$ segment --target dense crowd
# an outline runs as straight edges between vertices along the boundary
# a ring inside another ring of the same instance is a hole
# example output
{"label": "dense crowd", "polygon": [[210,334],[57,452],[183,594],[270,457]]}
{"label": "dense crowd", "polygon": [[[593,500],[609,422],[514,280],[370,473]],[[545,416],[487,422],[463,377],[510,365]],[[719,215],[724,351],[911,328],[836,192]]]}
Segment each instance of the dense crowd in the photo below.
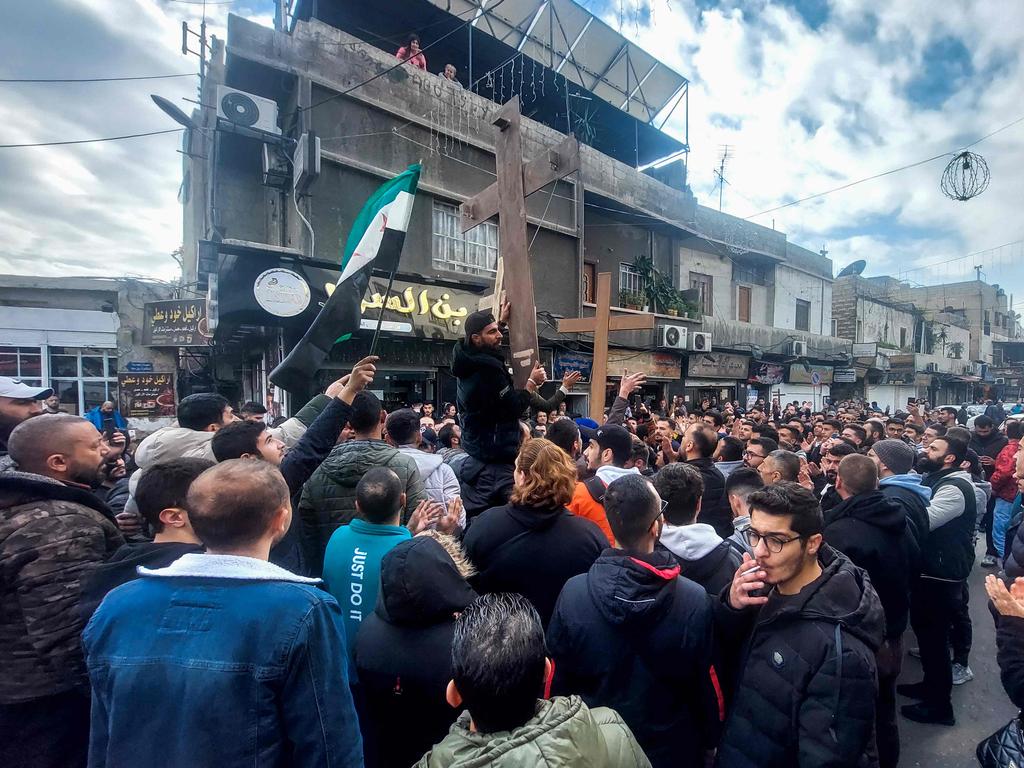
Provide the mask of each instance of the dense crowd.
{"label": "dense crowd", "polygon": [[[568,412],[566,398],[580,376],[569,372],[552,398],[542,398],[543,367],[517,389],[501,346],[508,305],[497,319],[483,311],[470,315],[452,356],[457,403],[417,403],[388,413],[371,390],[378,360],[368,356],[291,417],[271,427],[261,405],[234,407],[217,393],[182,398],[176,422],[134,445],[113,402],[82,417],[58,413],[51,391],[0,377],[0,732],[0,766],[553,766],[890,767],[899,764],[899,719],[953,726],[952,686],[972,680],[967,585],[981,523],[1004,686],[1014,702],[1024,706],[1024,534],[1020,530],[1024,422],[995,402],[966,429],[966,411],[914,403],[890,416],[872,404],[848,401],[817,410],[809,403],[648,402],[638,395],[645,376],[625,372],[601,423]],[[905,653],[920,655],[923,679],[897,686]],[[908,624],[918,648],[903,648]]]}

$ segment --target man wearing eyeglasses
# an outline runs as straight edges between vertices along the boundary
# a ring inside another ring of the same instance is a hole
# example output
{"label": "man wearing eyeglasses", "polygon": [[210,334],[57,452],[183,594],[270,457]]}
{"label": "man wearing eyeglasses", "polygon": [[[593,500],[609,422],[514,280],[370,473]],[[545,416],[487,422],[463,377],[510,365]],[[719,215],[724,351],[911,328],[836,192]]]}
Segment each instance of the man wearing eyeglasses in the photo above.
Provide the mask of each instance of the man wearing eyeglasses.
{"label": "man wearing eyeglasses", "polygon": [[885,621],[881,604],[865,573],[822,541],[823,519],[814,493],[796,483],[781,482],[750,494],[750,525],[746,532],[755,557],[746,554],[728,590],[723,592],[718,605],[720,624],[724,629],[753,624],[745,663],[736,691],[732,711],[718,750],[718,768],[809,768],[823,765],[856,767],[876,764],[874,735],[876,670],[875,653],[881,644]]}
{"label": "man wearing eyeglasses", "polygon": [[778,443],[769,438],[755,438],[749,441],[747,448],[742,454],[744,466],[756,470],[772,451],[778,450]]}

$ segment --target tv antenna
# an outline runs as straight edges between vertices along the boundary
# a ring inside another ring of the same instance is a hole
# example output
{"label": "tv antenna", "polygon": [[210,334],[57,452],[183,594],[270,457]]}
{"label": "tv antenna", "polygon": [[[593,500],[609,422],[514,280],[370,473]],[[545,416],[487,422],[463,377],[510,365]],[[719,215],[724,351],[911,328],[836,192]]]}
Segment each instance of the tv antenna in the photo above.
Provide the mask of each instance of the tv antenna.
{"label": "tv antenna", "polygon": [[722,212],[724,187],[728,183],[724,176],[724,172],[729,158],[731,146],[727,145],[721,145],[722,151],[720,156],[719,167],[713,171],[716,177],[719,194],[719,211]]}

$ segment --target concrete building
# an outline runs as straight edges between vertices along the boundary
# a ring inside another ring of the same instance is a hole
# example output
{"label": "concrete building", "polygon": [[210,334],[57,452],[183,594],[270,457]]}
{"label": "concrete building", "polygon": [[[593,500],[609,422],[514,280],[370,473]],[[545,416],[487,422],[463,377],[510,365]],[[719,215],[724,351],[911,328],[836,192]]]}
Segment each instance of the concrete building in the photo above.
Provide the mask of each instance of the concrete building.
{"label": "concrete building", "polygon": [[[594,314],[593,289],[599,271],[613,275],[613,299],[625,313],[628,298],[645,290],[644,260],[696,304],[688,315],[659,314],[655,331],[613,334],[612,373],[621,366],[649,372],[647,396],[731,399],[782,394],[771,387],[790,383],[793,398],[827,398],[833,365],[849,361],[849,343],[831,335],[832,267],[829,259],[788,242],[784,234],[699,206],[686,183],[686,144],[661,132],[655,123],[684,98],[688,83],[572,2],[536,2],[527,21],[512,20],[502,8],[417,0],[390,0],[369,4],[296,0],[273,30],[231,15],[226,43],[215,42],[196,121],[203,130],[189,132],[185,159],[185,279],[216,291],[217,376],[243,379],[242,397],[294,406],[265,376],[308,326],[308,312],[286,319],[258,310],[247,286],[267,269],[285,268],[309,283],[314,309],[337,274],[338,249],[363,202],[381,182],[421,160],[421,183],[397,278],[398,292],[447,294],[453,308],[470,307],[492,288],[499,246],[497,225],[489,221],[462,236],[457,206],[495,181],[493,114],[499,103],[517,94],[522,100],[522,148],[525,159],[540,156],[572,130],[581,139],[579,172],[528,197],[526,208],[542,358],[556,378],[564,368],[585,365],[590,351],[586,337],[557,333],[557,318]],[[385,328],[379,349],[385,364],[378,392],[389,407],[421,399],[438,403],[454,400],[456,387],[448,371],[452,340],[461,335],[457,325],[440,326],[414,316]],[[217,107],[232,90],[259,99],[273,130],[295,139],[313,130],[321,141],[321,172],[306,194],[294,194],[289,160],[276,161],[274,145],[232,124]],[[396,63],[395,19],[423,33],[429,71]],[[303,397],[339,374],[368,348],[369,333],[337,348]],[[455,65],[464,83],[456,85],[437,74],[447,62]],[[682,330],[680,345],[664,344],[666,325]],[[760,359],[774,364],[772,377],[756,376]],[[568,37],[556,33],[556,15]],[[575,410],[587,410],[582,392]],[[375,279],[371,292],[385,292]]]}
{"label": "concrete building", "polygon": [[[173,420],[174,397],[163,410],[171,415],[159,417],[157,405],[136,410],[134,416],[121,386],[127,375],[135,379],[152,374],[167,374],[172,396],[178,361],[176,350],[144,345],[144,314],[147,303],[172,298],[172,288],[166,284],[131,278],[47,278],[0,274],[0,375],[20,377],[29,384],[54,388],[61,401],[61,410],[79,416],[106,400],[116,401],[138,439]],[[139,382],[131,381],[126,386],[136,389]]]}

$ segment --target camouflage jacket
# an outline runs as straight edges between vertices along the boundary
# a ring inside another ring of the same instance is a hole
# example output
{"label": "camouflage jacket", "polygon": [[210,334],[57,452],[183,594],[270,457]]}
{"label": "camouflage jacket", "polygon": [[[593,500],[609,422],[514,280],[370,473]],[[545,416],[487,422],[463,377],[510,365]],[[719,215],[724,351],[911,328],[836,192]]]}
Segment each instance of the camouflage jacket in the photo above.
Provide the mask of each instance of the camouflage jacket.
{"label": "camouflage jacket", "polygon": [[78,688],[89,690],[80,640],[83,627],[78,610],[82,579],[98,564],[104,562],[124,541],[106,507],[91,493],[42,476],[10,470],[0,472],[0,705],[23,702]]}

